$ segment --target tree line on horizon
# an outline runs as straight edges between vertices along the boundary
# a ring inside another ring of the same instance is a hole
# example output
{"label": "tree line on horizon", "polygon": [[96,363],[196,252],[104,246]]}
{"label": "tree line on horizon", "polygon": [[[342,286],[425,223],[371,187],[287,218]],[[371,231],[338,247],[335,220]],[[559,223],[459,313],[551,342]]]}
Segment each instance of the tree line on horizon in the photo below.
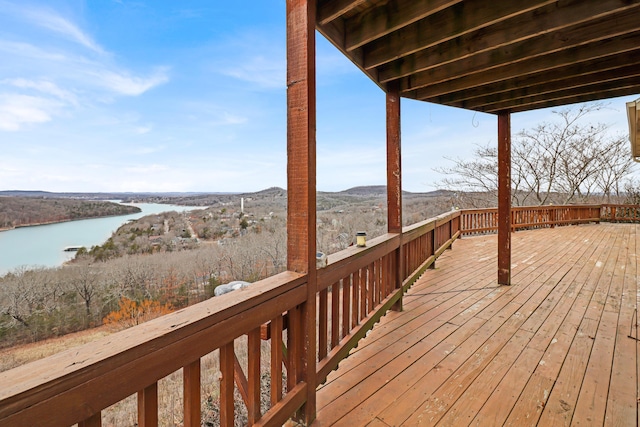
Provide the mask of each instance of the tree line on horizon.
{"label": "tree line on horizon", "polygon": [[106,201],[81,200],[66,198],[0,196],[0,229],[10,229],[23,226],[61,222],[80,219],[131,214],[141,212],[140,208]]}

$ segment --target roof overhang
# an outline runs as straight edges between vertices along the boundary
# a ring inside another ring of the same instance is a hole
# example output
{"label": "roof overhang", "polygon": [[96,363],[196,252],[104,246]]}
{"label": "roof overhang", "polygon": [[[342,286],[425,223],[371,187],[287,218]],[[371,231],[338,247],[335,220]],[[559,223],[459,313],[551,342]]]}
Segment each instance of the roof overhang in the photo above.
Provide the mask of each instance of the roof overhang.
{"label": "roof overhang", "polygon": [[627,112],[629,125],[629,140],[630,138],[632,156],[635,161],[640,162],[640,97],[638,100],[626,103],[627,108]]}
{"label": "roof overhang", "polygon": [[516,112],[636,94],[640,91],[640,0],[593,0],[571,1],[537,0],[499,1],[491,0],[317,0],[316,28],[368,76],[385,91],[390,84],[399,85],[403,97],[489,113]]}

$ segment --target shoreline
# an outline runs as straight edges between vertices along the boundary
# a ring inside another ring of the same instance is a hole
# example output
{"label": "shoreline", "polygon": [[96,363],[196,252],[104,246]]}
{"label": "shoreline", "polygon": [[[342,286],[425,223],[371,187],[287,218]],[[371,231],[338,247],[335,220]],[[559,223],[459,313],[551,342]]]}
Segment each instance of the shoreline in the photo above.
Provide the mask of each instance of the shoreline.
{"label": "shoreline", "polygon": [[20,228],[33,227],[47,225],[58,224],[62,223],[92,219],[104,218],[131,215],[142,212],[140,210],[137,212],[109,215],[93,216],[78,218],[68,219],[56,221],[49,221],[41,222],[26,224],[22,224],[12,227],[0,227],[0,232],[15,230]]}

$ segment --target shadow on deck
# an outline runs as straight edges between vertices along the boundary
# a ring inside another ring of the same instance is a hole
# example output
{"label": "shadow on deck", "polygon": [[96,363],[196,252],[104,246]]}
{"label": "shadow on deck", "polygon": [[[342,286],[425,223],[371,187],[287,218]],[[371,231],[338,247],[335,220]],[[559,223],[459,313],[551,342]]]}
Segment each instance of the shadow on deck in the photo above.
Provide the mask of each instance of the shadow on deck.
{"label": "shadow on deck", "polygon": [[603,223],[519,232],[512,235],[513,254],[512,287],[496,285],[496,236],[467,237],[460,240],[438,260],[436,268],[427,271],[405,296],[403,312],[389,312],[317,391],[318,414],[314,426],[346,426],[481,425],[485,426],[638,425],[638,350],[637,331],[634,315],[637,305],[637,264],[638,226]]}

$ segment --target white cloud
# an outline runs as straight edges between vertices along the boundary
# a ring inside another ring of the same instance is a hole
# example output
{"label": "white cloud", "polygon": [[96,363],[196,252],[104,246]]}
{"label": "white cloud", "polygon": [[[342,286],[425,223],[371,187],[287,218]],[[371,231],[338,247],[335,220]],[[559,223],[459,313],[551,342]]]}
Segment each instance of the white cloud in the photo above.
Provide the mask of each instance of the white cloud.
{"label": "white cloud", "polygon": [[16,18],[32,23],[32,24],[58,34],[97,53],[104,54],[105,52],[102,47],[97,44],[90,35],[81,30],[77,25],[50,9],[37,7],[32,4],[27,6],[19,5],[21,6],[6,2],[0,2],[5,13],[13,15]]}
{"label": "white cloud", "polygon": [[53,52],[49,50],[45,50],[26,42],[18,42],[14,41],[0,40],[0,50],[7,54],[16,56],[18,57],[34,59],[44,61],[53,61],[60,62],[70,59],[65,55],[58,52]]}
{"label": "white cloud", "polygon": [[30,80],[22,78],[16,78],[14,79],[8,79],[0,80],[1,83],[13,86],[17,88],[32,89],[53,96],[71,104],[77,105],[77,97],[71,92],[63,89],[51,81],[41,80]]}
{"label": "white cloud", "polygon": [[225,111],[221,114],[216,114],[216,117],[212,123],[214,126],[221,125],[237,125],[246,123],[249,120],[245,117],[233,114]]}
{"label": "white cloud", "polygon": [[[3,20],[17,23],[22,27],[7,32],[0,41],[0,54],[2,61],[0,68],[0,131],[18,131],[28,124],[44,123],[62,116],[75,116],[97,104],[113,103],[121,96],[140,96],[151,89],[169,81],[168,67],[156,67],[145,74],[122,66],[114,61],[114,57],[95,41],[93,37],[72,19],[46,7],[13,3],[0,0],[0,26]],[[133,132],[146,133],[152,129],[145,126],[138,126]],[[12,89],[3,93],[2,86],[8,86]]]}
{"label": "white cloud", "polygon": [[152,88],[165,83],[169,81],[166,68],[158,68],[151,76],[147,77],[132,76],[128,72],[113,70],[102,69],[90,70],[87,73],[96,77],[96,84],[100,85],[112,91],[123,95],[138,96]]}
{"label": "white cloud", "polygon": [[286,66],[284,59],[280,60],[276,60],[262,55],[258,55],[249,57],[237,62],[237,66],[224,68],[220,71],[225,75],[253,84],[261,88],[268,89],[280,89],[285,86]]}
{"label": "white cloud", "polygon": [[47,122],[52,119],[52,115],[61,105],[49,99],[39,97],[15,94],[0,94],[0,130],[9,131],[19,131],[24,125]]}
{"label": "white cloud", "polygon": [[150,125],[142,125],[144,126],[139,126],[134,129],[134,132],[137,134],[145,134],[151,131],[153,127]]}
{"label": "white cloud", "polygon": [[281,34],[282,39],[276,39],[279,35],[279,29],[272,31],[258,30],[253,28],[239,33],[233,34],[226,39],[221,41],[213,47],[212,56],[218,58],[210,67],[211,71],[251,84],[252,89],[270,90],[275,89],[283,89],[286,85],[286,53],[284,43],[284,34]]}

